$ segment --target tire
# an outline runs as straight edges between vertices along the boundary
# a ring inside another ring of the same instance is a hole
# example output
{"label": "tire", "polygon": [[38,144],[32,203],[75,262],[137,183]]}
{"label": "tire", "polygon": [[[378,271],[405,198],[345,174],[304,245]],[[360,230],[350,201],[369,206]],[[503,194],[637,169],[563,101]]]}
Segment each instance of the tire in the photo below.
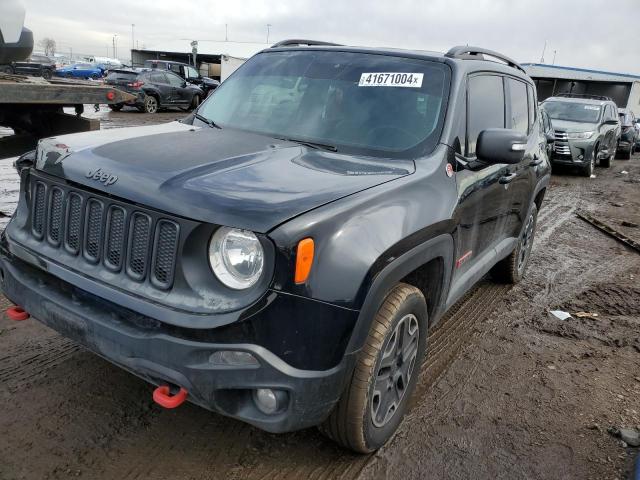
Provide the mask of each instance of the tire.
{"label": "tire", "polygon": [[0,73],[10,74],[14,74],[14,70],[12,66],[8,65],[4,65],[6,66],[0,66]]}
{"label": "tire", "polygon": [[113,111],[117,112],[121,110],[122,110],[123,106],[122,104],[111,104],[107,106]]}
{"label": "tire", "polygon": [[599,163],[601,167],[608,168],[612,167],[611,166],[611,164],[612,156],[609,156],[609,157],[601,159]]}
{"label": "tire", "polygon": [[157,98],[151,95],[147,95],[144,100],[144,104],[143,108],[145,113],[149,113],[152,114],[157,113],[157,112],[159,108],[159,103]]}
{"label": "tire", "polygon": [[42,77],[46,80],[50,80],[52,77],[52,71],[48,69],[44,69],[42,72]]}
{"label": "tire", "polygon": [[537,222],[538,211],[535,202],[530,211],[516,247],[510,255],[496,264],[491,271],[493,279],[501,283],[515,284],[520,282],[523,278],[527,268],[534,239]]}
{"label": "tire", "polygon": [[[352,376],[338,403],[328,418],[319,428],[327,436],[344,447],[360,453],[369,453],[381,447],[394,435],[406,412],[419,375],[420,367],[426,351],[428,324],[427,306],[423,295],[417,288],[400,282],[389,293],[374,318],[363,348],[358,354]],[[398,349],[399,337],[411,347]],[[390,365],[382,366],[383,360]]]}
{"label": "tire", "polygon": [[195,109],[199,106],[201,101],[201,97],[198,95],[194,95],[194,96],[190,105],[189,108],[190,111]]}
{"label": "tire", "polygon": [[581,172],[583,176],[588,177],[592,177],[590,176],[594,173],[595,167],[595,163],[600,149],[599,145],[596,145],[592,157],[590,161],[586,166],[582,167],[582,171]]}

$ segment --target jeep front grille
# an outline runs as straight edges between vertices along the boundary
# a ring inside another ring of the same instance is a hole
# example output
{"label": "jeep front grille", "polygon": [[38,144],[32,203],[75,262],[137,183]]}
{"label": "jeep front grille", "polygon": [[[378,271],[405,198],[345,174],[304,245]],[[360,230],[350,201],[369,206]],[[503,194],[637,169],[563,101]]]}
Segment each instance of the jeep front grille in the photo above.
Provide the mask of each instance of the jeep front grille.
{"label": "jeep front grille", "polygon": [[102,265],[111,272],[126,276],[137,282],[149,282],[156,288],[167,290],[173,285],[177,252],[180,236],[180,227],[178,221],[108,197],[34,177],[31,186],[31,233],[36,240],[45,242],[89,264]]}

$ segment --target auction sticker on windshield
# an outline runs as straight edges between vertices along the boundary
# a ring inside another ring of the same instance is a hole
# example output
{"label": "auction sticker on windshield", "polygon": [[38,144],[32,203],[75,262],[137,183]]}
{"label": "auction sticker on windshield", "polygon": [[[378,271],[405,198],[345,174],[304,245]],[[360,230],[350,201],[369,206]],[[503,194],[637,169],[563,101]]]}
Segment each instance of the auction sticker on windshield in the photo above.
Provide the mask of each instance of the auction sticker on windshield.
{"label": "auction sticker on windshield", "polygon": [[363,87],[402,87],[421,88],[423,80],[423,73],[382,72],[377,72],[375,73],[362,73],[358,86]]}
{"label": "auction sticker on windshield", "polygon": [[584,108],[584,109],[593,110],[600,110],[600,107],[598,106],[585,105]]}

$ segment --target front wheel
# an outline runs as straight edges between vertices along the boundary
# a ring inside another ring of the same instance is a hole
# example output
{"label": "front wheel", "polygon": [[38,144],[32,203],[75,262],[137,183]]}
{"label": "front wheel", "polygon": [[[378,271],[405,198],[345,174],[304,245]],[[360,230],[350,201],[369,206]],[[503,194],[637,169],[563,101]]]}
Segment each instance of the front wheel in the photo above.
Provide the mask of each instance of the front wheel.
{"label": "front wheel", "polygon": [[406,413],[410,398],[415,388],[421,364],[426,351],[428,323],[427,306],[423,295],[416,287],[401,283],[393,288],[376,314],[363,348],[358,355],[352,377],[340,400],[329,417],[320,428],[323,433],[343,446],[360,453],[369,453],[383,446],[394,434]]}
{"label": "front wheel", "polygon": [[597,145],[594,150],[592,157],[588,164],[582,167],[582,175],[586,177],[591,177],[591,175],[593,175],[595,169],[595,165],[596,159],[598,156],[600,149],[599,145]]}
{"label": "front wheel", "polygon": [[123,104],[111,104],[107,106],[113,111],[117,112],[123,109]]}
{"label": "front wheel", "polygon": [[516,247],[510,255],[496,264],[492,270],[492,275],[494,279],[502,283],[506,283],[515,284],[520,282],[524,276],[529,260],[534,240],[537,221],[537,217],[538,211],[535,202],[532,206],[526,221],[525,226],[518,240]]}
{"label": "front wheel", "polygon": [[44,69],[42,72],[42,77],[46,80],[50,80],[52,77],[52,71],[48,69]]}

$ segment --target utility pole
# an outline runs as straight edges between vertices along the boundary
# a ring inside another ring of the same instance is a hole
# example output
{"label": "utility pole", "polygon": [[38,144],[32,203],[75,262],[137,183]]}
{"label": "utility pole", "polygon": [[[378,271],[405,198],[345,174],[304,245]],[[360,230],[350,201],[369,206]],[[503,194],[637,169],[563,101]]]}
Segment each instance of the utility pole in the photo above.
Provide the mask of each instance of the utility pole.
{"label": "utility pole", "polygon": [[225,41],[228,41],[228,24],[225,24]]}
{"label": "utility pole", "polygon": [[116,58],[117,60],[117,39],[118,35],[116,34],[114,34],[113,38],[112,36],[113,48],[113,58]]}
{"label": "utility pole", "polygon": [[267,35],[266,42],[268,45],[269,41],[270,32],[270,28],[272,25],[270,24],[268,24],[266,25],[267,29]]}
{"label": "utility pole", "polygon": [[552,60],[552,65],[555,65],[555,62],[557,50],[554,50],[553,61]]}
{"label": "utility pole", "polygon": [[547,45],[547,41],[545,39],[545,41],[541,57],[540,63],[544,63],[544,56],[546,49]]}
{"label": "utility pole", "polygon": [[135,47],[134,32],[135,24],[132,23],[131,25],[132,31],[132,35],[131,54],[131,67],[133,67],[133,51]]}

